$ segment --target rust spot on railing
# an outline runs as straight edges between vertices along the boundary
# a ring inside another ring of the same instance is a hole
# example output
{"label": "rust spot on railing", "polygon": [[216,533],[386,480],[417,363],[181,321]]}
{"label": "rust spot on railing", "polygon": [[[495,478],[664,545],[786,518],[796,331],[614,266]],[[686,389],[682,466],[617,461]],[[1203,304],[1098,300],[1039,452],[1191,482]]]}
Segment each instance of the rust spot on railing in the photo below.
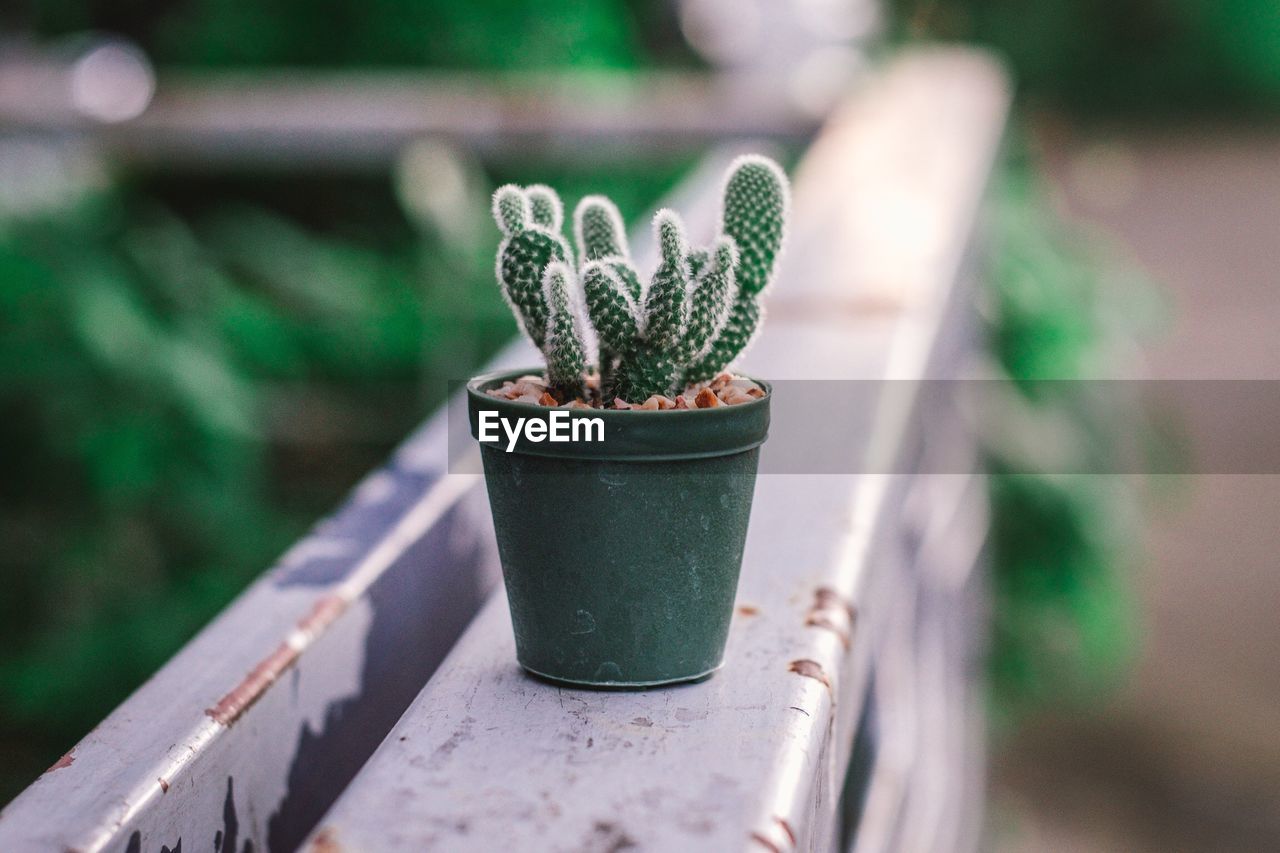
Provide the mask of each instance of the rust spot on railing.
{"label": "rust spot on railing", "polygon": [[749,617],[758,615],[760,611],[758,607],[748,604],[742,604],[737,607],[737,611],[739,615]]}
{"label": "rust spot on railing", "polygon": [[855,608],[835,591],[827,587],[821,587],[815,591],[814,602],[805,618],[805,625],[831,631],[837,636],[846,650],[850,648],[856,613]]}
{"label": "rust spot on railing", "polygon": [[836,591],[828,587],[820,587],[815,592],[815,600],[814,609],[829,610],[839,609],[843,611],[851,622],[856,618],[856,609],[851,603],[847,601]]}
{"label": "rust spot on railing", "polygon": [[[280,644],[269,656],[262,661],[232,690],[221,698],[216,705],[206,710],[206,714],[222,725],[229,726],[260,698],[282,673],[296,662],[301,653],[299,649],[286,642]],[[329,594],[320,598],[309,612],[296,623],[296,628],[309,640],[317,636],[333,623],[346,609],[348,602],[339,595]]]}
{"label": "rust spot on railing", "polygon": [[322,829],[314,838],[309,848],[309,853],[341,853],[341,846],[337,841],[333,828],[327,827]]}
{"label": "rust spot on railing", "polygon": [[225,726],[230,726],[250,707],[254,704],[279,677],[287,669],[296,662],[299,652],[286,643],[282,643],[277,649],[261,662],[232,690],[224,696],[212,707],[206,710],[206,714],[219,723]]}
{"label": "rust spot on railing", "polygon": [[58,770],[71,766],[74,761],[74,748],[66,753],[44,772],[51,773]]}
{"label": "rust spot on railing", "polygon": [[749,836],[752,841],[754,841],[772,853],[782,853],[781,849],[771,840],[763,834],[759,832],[751,832]]}
{"label": "rust spot on railing", "polygon": [[811,616],[806,619],[805,625],[812,627],[816,627],[828,630],[835,634],[840,641],[843,647],[847,650],[851,648],[851,637],[843,628],[823,616]]}
{"label": "rust spot on railing", "polygon": [[[773,853],[783,853],[784,846],[769,835],[777,836],[776,832],[771,829],[768,833],[764,832],[750,832],[749,838]],[[796,845],[796,837],[787,820],[779,816],[775,815],[772,820],[785,836],[785,849],[794,849]]]}
{"label": "rust spot on railing", "polygon": [[338,618],[347,607],[347,601],[339,595],[329,594],[321,598],[309,613],[297,623],[297,628],[311,637],[322,632]]}
{"label": "rust spot on railing", "polygon": [[773,819],[782,829],[786,835],[790,845],[793,847],[796,845],[796,837],[787,820],[780,816],[775,815]]}
{"label": "rust spot on railing", "polygon": [[789,666],[789,671],[800,675],[804,677],[812,678],[820,682],[830,690],[831,684],[821,665],[815,661],[808,659],[800,659],[791,662]]}

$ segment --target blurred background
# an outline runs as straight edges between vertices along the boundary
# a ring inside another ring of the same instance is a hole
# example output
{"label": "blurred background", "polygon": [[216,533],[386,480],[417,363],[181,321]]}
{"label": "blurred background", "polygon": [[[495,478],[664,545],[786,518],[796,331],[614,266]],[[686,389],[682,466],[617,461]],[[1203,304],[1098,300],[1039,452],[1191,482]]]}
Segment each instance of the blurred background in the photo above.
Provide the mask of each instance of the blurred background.
{"label": "blurred background", "polygon": [[[607,192],[633,217],[678,183],[716,140],[752,135],[793,159],[834,104],[887,50],[935,39],[989,46],[1005,59],[1018,86],[1018,105],[989,205],[992,254],[985,298],[993,359],[1021,393],[1053,406],[1046,379],[1109,376],[1275,378],[1280,372],[1280,123],[1280,8],[1271,0],[920,0],[470,0],[13,0],[0,11],[0,582],[0,804],[18,792],[148,676],[442,401],[447,380],[467,376],[516,331],[493,281],[488,193],[505,181],[552,183],[571,205],[586,192]],[[1063,477],[1030,470],[992,448],[991,848],[1001,850],[1280,850],[1280,574],[1274,571],[1280,486],[1275,476]],[[1060,418],[1091,428],[1091,415],[1063,405]]]}

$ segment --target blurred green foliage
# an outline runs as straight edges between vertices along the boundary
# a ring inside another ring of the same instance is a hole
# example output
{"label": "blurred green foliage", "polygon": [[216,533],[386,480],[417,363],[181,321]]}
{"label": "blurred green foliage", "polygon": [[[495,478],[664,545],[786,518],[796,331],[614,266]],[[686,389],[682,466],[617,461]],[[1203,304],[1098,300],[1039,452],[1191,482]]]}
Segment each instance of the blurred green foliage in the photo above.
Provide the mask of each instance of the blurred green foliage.
{"label": "blurred green foliage", "polygon": [[990,339],[995,358],[1011,382],[1010,396],[1028,415],[1081,438],[1075,456],[1042,463],[998,442],[988,447],[987,460],[992,511],[991,545],[993,630],[990,663],[993,710],[999,722],[1015,720],[1027,712],[1053,703],[1089,701],[1110,686],[1132,658],[1136,633],[1130,575],[1140,556],[1134,537],[1141,480],[1113,474],[1064,474],[1064,470],[1124,470],[1117,455],[1146,429],[1141,411],[1117,409],[1107,399],[1094,406],[1088,382],[1070,382],[1107,374],[1108,354],[1118,335],[1131,336],[1137,332],[1108,308],[1104,294],[1144,287],[1124,267],[1077,238],[1050,211],[1037,169],[1016,155],[999,178],[992,203],[993,250],[990,275]]}
{"label": "blurred green foliage", "polygon": [[965,41],[990,46],[1008,58],[1022,94],[1034,103],[1066,107],[1083,114],[1110,113],[1155,117],[1184,115],[1190,110],[1220,113],[1280,109],[1280,5],[1273,0],[896,0],[893,5],[899,34],[907,37]]}
{"label": "blurred green foliage", "polygon": [[[14,465],[4,482],[0,564],[7,594],[0,598],[0,725],[27,733],[29,746],[45,753],[74,740],[146,676],[299,533],[321,507],[306,498],[306,484],[274,482],[290,456],[336,456],[341,443],[298,445],[307,425],[294,423],[277,392],[329,387],[346,391],[345,409],[360,409],[362,381],[396,382],[407,399],[402,411],[388,411],[385,433],[406,428],[430,395],[418,393],[420,374],[431,375],[423,347],[450,345],[441,322],[428,338],[423,303],[427,291],[409,258],[317,238],[262,209],[231,210],[191,224],[148,197],[121,191],[97,195],[53,216],[6,223],[0,231],[0,433]],[[448,320],[492,346],[509,331],[498,310]],[[329,498],[349,482],[326,482]],[[321,406],[302,411],[333,415]],[[341,463],[347,479],[358,473]]]}
{"label": "blurred green foliage", "polygon": [[143,45],[160,66],[236,67],[281,66],[310,67],[436,66],[457,69],[549,69],[567,67],[633,67],[645,57],[641,25],[658,17],[656,0],[474,0],[449,3],[425,0],[167,0],[18,0],[8,17],[45,36],[99,29],[128,37]]}

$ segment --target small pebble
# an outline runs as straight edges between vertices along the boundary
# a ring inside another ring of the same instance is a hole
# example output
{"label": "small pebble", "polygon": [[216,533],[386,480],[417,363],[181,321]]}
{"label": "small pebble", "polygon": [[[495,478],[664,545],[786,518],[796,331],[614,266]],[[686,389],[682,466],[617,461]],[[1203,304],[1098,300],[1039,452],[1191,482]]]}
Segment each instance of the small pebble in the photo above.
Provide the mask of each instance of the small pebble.
{"label": "small pebble", "polygon": [[639,408],[647,410],[665,410],[675,408],[675,401],[663,395],[651,395]]}
{"label": "small pebble", "polygon": [[696,408],[712,408],[724,405],[718,396],[708,387],[699,391],[695,399]]}

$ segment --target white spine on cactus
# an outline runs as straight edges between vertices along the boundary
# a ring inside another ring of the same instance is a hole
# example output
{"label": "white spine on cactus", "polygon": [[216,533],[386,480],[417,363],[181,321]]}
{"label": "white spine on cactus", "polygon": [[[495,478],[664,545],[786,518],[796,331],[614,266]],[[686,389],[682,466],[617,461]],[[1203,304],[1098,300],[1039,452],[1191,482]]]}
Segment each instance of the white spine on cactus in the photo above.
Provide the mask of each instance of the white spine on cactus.
{"label": "white spine on cactus", "polygon": [[[738,288],[736,277],[738,254],[735,242],[731,237],[721,236],[717,240],[710,260],[706,263],[697,279],[691,284],[687,297],[689,305],[688,334],[705,331],[706,337],[701,343],[690,341],[696,348],[688,351],[684,364],[688,365],[701,358],[709,352],[728,321],[738,297]],[[702,317],[708,309],[713,310],[709,318]]]}
{"label": "white spine on cactus", "polygon": [[531,221],[557,234],[561,232],[564,217],[562,201],[554,189],[544,184],[536,184],[525,187],[525,193],[529,201]]}
{"label": "white spine on cactus", "polygon": [[531,219],[531,212],[528,197],[517,185],[507,184],[497,189],[492,196],[492,210],[495,221],[505,237],[510,237],[521,232]]}
{"label": "white spine on cactus", "polygon": [[515,303],[503,274],[503,261],[512,239],[524,230],[531,218],[531,211],[527,196],[519,187],[513,184],[507,184],[497,189],[492,196],[492,212],[503,238],[499,244],[495,260],[495,277],[498,281],[500,294],[515,318],[521,334],[537,344],[527,327],[523,310]]}
{"label": "white spine on cactus", "polygon": [[616,352],[624,351],[635,338],[643,334],[645,318],[626,285],[612,268],[609,259],[588,262],[583,268],[582,284],[589,317],[600,339],[601,344]]}
{"label": "white spine on cactus", "polygon": [[[536,223],[533,219],[533,206],[527,192],[514,185],[505,185],[494,193],[492,205],[495,219],[504,236],[499,246],[495,262],[495,275],[499,283],[502,296],[515,316],[521,332],[540,348],[544,342],[529,327],[529,320],[503,273],[504,261],[513,242],[519,240],[530,241],[533,235],[538,235],[558,247],[564,260],[572,265],[573,256],[569,245],[558,231]],[[528,289],[523,295],[532,301],[536,297],[544,299],[541,288],[544,270],[533,273],[526,285]],[[562,210],[558,197],[548,188],[542,187],[540,191],[545,210]],[[542,313],[547,313],[547,305],[543,300]]]}
{"label": "white spine on cactus", "polygon": [[654,215],[653,226],[661,256],[660,263],[651,280],[644,302],[644,312],[647,321],[646,338],[660,346],[674,346],[687,327],[688,311],[687,292],[690,280],[688,261],[688,247],[683,221],[673,210],[663,208]]}
{"label": "white spine on cactus", "polygon": [[548,370],[548,379],[551,384],[564,387],[575,393],[580,392],[581,375],[584,370],[586,357],[582,324],[574,294],[576,287],[576,278],[572,267],[565,262],[553,261],[546,266],[542,281],[544,298],[548,307],[547,333],[543,350]]}
{"label": "white spine on cactus", "polygon": [[616,206],[608,197],[601,195],[590,195],[583,198],[575,208],[573,220],[573,236],[583,261],[598,260],[603,258],[592,258],[588,250],[587,239],[584,230],[584,218],[589,210],[599,210],[608,221],[614,244],[614,251],[609,254],[618,256],[629,265],[631,255],[624,223]]}
{"label": "white spine on cactus", "polygon": [[[786,246],[791,212],[791,200],[790,183],[785,173],[774,160],[759,154],[744,154],[735,158],[727,169],[721,189],[720,197],[719,220],[721,224],[721,235],[725,233],[724,226],[729,198],[729,187],[738,171],[745,166],[759,166],[769,171],[780,190],[782,202],[782,208],[780,212],[781,228],[779,247],[769,268],[765,274],[765,284],[755,295],[766,293],[776,276],[777,268]],[[744,247],[738,246],[740,253]]]}

